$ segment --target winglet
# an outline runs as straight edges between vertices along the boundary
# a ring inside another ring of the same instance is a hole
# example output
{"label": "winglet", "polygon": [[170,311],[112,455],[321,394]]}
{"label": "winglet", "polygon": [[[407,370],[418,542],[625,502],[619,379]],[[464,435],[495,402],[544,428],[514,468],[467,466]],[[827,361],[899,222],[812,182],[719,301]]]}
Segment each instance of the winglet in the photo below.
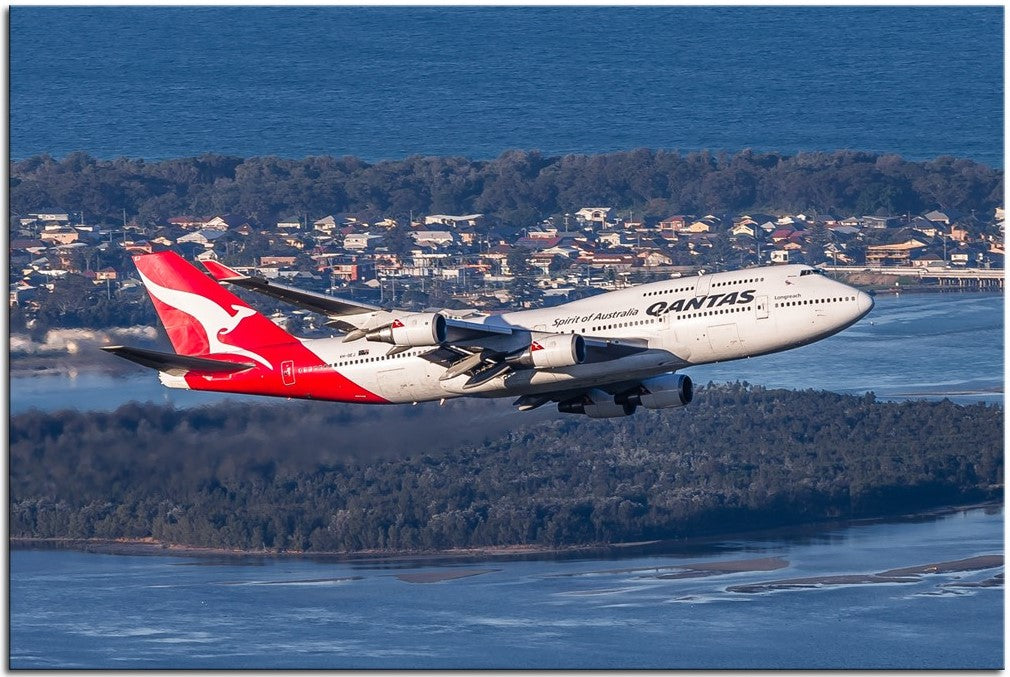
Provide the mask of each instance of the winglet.
{"label": "winglet", "polygon": [[216,281],[230,281],[244,279],[248,279],[248,276],[242,274],[216,261],[209,259],[199,259],[201,264],[211,275]]}

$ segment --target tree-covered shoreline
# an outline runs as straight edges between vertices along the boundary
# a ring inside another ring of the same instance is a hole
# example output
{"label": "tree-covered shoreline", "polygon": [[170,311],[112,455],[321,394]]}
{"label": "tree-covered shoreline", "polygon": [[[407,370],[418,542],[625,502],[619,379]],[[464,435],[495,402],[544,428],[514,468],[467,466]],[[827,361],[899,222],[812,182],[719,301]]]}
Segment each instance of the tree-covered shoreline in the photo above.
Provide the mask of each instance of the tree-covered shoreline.
{"label": "tree-covered shoreline", "polygon": [[[401,440],[376,457],[367,457],[370,418],[335,405],[302,402],[282,407],[228,404],[189,410],[131,403],[112,413],[33,412],[11,417],[11,538],[104,539],[152,539],[164,543],[248,551],[289,552],[433,551],[506,546],[557,547],[686,538],[833,520],[887,516],[1001,497],[1003,468],[1003,408],[924,401],[893,403],[825,392],[768,390],[739,384],[701,389],[692,406],[673,412],[648,412],[632,419],[596,421],[563,417],[520,423],[515,430],[441,446],[412,441],[411,429],[430,423],[424,412],[404,412]],[[475,411],[461,411],[455,425],[481,420]],[[366,453],[342,454],[355,445]],[[372,424],[389,426],[380,415]]]}
{"label": "tree-covered shoreline", "polygon": [[943,156],[927,162],[912,162],[895,155],[850,151],[787,154],[746,150],[733,154],[639,149],[596,155],[545,156],[536,151],[510,150],[492,160],[471,160],[461,157],[409,157],[401,160],[370,163],[354,157],[321,156],[292,159],[269,156],[244,158],[211,154],[156,162],[125,158],[100,160],[78,151],[58,160],[46,154],[10,163],[10,208],[15,215],[60,205],[65,209],[82,210],[90,222],[119,223],[125,214],[144,226],[183,214],[241,213],[264,225],[294,214],[356,213],[365,216],[402,218],[411,213],[485,213],[504,226],[517,231],[549,216],[566,213],[573,205],[604,204],[654,219],[680,213],[697,214],[754,210],[801,210],[850,214],[915,214],[933,208],[989,211],[1003,202],[1003,172],[966,159]]}

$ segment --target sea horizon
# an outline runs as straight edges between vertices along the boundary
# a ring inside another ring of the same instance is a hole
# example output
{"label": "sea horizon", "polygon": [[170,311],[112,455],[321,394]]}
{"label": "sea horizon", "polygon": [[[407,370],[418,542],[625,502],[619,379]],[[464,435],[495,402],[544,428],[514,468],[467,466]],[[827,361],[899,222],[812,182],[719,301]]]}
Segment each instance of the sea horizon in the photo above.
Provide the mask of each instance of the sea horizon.
{"label": "sea horizon", "polygon": [[[844,150],[897,155],[916,162],[949,155],[1003,168],[1003,10],[999,7],[672,7],[13,7],[10,16],[10,157],[17,160],[47,153],[58,158],[79,150],[99,159],[134,158],[156,161],[211,153],[241,157],[355,156],[370,163],[416,156],[460,156],[476,160],[492,159],[513,148],[547,155],[596,154],[642,148],[735,153],[745,149],[786,153]],[[115,40],[94,40],[95,35],[117,35]]]}

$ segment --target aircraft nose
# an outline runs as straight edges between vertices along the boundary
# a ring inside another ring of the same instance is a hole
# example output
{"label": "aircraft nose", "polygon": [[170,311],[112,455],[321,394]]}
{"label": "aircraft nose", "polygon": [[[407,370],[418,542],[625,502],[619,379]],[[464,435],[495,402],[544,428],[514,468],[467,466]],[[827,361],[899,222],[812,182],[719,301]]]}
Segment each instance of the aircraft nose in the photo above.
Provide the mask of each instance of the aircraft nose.
{"label": "aircraft nose", "polygon": [[857,295],[857,309],[858,307],[860,317],[864,316],[874,307],[875,303],[873,297],[866,293],[858,290]]}

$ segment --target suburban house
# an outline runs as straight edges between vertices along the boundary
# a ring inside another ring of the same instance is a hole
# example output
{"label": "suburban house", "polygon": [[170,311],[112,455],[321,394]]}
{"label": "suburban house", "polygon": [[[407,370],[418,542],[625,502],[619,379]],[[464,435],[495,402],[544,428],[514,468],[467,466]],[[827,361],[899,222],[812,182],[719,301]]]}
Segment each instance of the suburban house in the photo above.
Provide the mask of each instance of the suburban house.
{"label": "suburban house", "polygon": [[350,250],[362,250],[376,245],[383,239],[382,235],[365,232],[366,233],[352,233],[348,234],[344,237],[343,248]]}
{"label": "suburban house", "polygon": [[910,261],[914,252],[925,247],[925,243],[914,239],[910,239],[903,242],[892,244],[868,246],[866,250],[866,264],[871,265],[907,265]]}
{"label": "suburban house", "polygon": [[615,211],[610,207],[583,207],[575,213],[576,219],[581,223],[601,228],[606,227],[612,212]]}
{"label": "suburban house", "polygon": [[455,240],[452,232],[444,230],[439,231],[431,230],[412,231],[411,235],[417,244],[422,245],[428,245],[443,246],[452,244]]}
{"label": "suburban house", "polygon": [[455,215],[433,214],[424,217],[424,225],[439,225],[455,227],[463,226],[476,227],[483,225],[485,218],[483,214],[474,214],[455,216]]}
{"label": "suburban house", "polygon": [[277,229],[281,231],[296,231],[301,230],[302,226],[300,219],[296,217],[289,217],[277,222]]}

